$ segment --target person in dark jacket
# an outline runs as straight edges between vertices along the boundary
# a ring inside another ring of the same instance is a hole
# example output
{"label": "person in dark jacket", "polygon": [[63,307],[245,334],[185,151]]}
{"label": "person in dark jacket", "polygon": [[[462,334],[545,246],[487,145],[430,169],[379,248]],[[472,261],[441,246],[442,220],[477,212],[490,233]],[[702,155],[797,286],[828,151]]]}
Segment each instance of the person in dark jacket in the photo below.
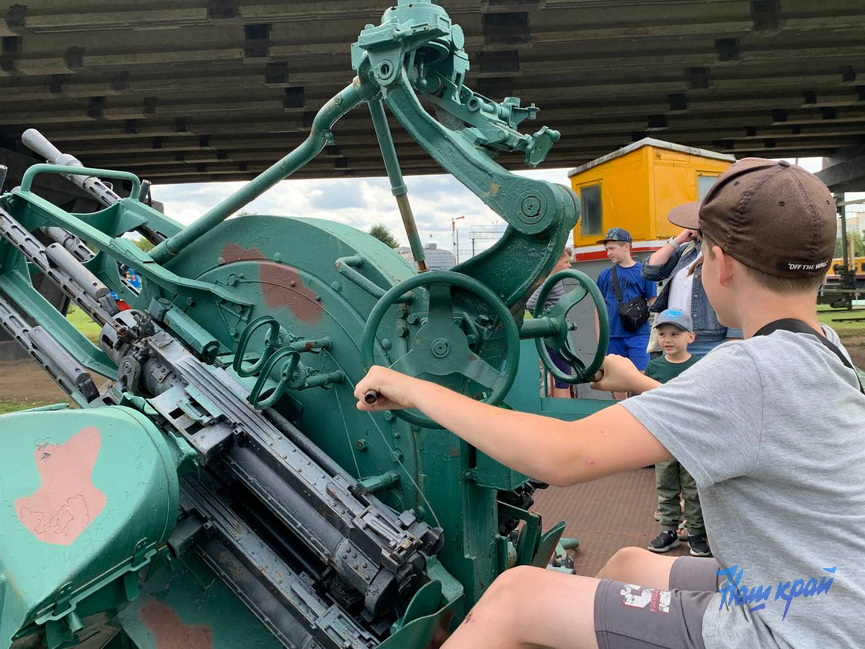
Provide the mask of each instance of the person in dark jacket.
{"label": "person in dark jacket", "polygon": [[742,338],[741,330],[726,327],[720,323],[703,287],[701,270],[702,262],[701,245],[696,224],[674,210],[668,217],[672,224],[685,228],[677,235],[671,238],[644,263],[641,270],[643,279],[654,281],[668,280],[649,310],[657,314],[667,309],[677,309],[690,314],[696,339],[688,348],[690,353],[701,357],[726,340]]}

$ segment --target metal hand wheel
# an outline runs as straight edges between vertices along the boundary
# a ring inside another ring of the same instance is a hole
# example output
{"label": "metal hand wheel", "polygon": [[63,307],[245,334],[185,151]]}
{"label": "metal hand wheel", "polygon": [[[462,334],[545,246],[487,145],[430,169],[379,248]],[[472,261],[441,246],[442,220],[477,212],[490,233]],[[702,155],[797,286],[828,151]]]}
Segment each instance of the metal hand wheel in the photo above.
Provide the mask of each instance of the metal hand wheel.
{"label": "metal hand wheel", "polygon": [[[546,280],[540,291],[533,315],[537,318],[543,317],[550,321],[553,331],[550,336],[535,339],[538,354],[544,366],[550,374],[560,381],[570,384],[590,382],[601,367],[608,350],[609,340],[609,326],[606,303],[595,282],[584,273],[573,269],[567,269],[554,274]],[[579,357],[573,348],[566,317],[568,312],[587,296],[591,297],[598,315],[599,330],[598,345],[593,358],[588,367]],[[556,304],[548,310],[544,306],[548,294],[557,283],[566,278],[577,279],[578,287],[562,296]],[[575,375],[564,374],[553,362],[548,351],[548,347],[556,350],[563,359],[575,369]]]}
{"label": "metal hand wheel", "polygon": [[[422,287],[428,287],[428,309],[427,320],[414,334],[409,351],[393,363],[390,368],[413,377],[425,374],[441,377],[457,374],[469,379],[487,389],[490,393],[481,401],[494,405],[499,403],[508,392],[515,378],[519,359],[519,331],[512,315],[506,306],[494,292],[476,279],[455,272],[437,271],[420,274],[404,281],[390,289],[378,302],[370,313],[361,345],[362,361],[367,370],[373,365],[376,333],[386,312],[407,292]],[[495,368],[471,349],[468,336],[454,321],[451,288],[455,286],[473,294],[492,307],[504,329],[506,348],[505,361]],[[416,425],[427,428],[442,428],[435,421],[415,411],[396,410],[395,415]]]}

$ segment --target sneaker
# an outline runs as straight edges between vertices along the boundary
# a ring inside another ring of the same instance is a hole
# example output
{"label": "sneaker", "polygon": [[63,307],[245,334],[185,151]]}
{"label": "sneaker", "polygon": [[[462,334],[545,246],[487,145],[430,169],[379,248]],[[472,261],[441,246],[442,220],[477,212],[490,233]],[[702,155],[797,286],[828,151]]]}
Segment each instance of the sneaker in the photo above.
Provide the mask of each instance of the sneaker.
{"label": "sneaker", "polygon": [[662,531],[647,547],[648,550],[658,553],[664,553],[678,546],[680,542],[679,538],[675,531]]}
{"label": "sneaker", "polygon": [[688,541],[690,548],[690,555],[697,557],[711,557],[712,555],[709,545],[705,536],[699,535],[688,536]]}

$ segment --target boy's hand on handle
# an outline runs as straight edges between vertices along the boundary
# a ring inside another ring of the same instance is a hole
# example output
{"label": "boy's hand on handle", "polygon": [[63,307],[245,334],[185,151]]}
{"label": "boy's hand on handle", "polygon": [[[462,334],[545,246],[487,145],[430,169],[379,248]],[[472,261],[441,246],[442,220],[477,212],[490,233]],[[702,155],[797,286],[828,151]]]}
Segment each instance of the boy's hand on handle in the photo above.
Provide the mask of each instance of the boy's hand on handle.
{"label": "boy's hand on handle", "polygon": [[411,398],[411,388],[421,381],[381,366],[373,366],[367,374],[355,387],[354,395],[358,400],[357,409],[370,412],[413,408],[414,404]]}
{"label": "boy's hand on handle", "polygon": [[641,392],[641,382],[646,378],[634,365],[630,359],[617,355],[612,354],[606,356],[603,364],[590,387],[596,390],[615,392]]}

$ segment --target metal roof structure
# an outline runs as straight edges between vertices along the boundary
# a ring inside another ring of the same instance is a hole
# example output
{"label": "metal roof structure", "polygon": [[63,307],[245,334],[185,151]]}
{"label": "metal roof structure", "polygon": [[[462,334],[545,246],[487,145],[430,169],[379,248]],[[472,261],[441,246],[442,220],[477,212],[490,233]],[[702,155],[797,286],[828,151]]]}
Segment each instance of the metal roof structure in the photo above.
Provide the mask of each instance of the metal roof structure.
{"label": "metal roof structure", "polygon": [[[494,100],[513,95],[542,108],[537,121],[523,125],[531,131],[545,123],[563,134],[543,166],[573,168],[648,136],[732,155],[778,157],[827,156],[835,163],[828,172],[836,188],[865,189],[865,3],[861,0],[443,0],[439,2],[464,30],[472,68],[466,84]],[[126,169],[159,183],[249,179],[302,142],[317,108],[351,80],[350,46],[366,23],[378,24],[385,5],[369,0],[110,0],[18,0],[0,9],[0,163],[33,161],[19,143],[21,131],[32,126],[89,166]],[[382,176],[383,168],[367,111],[357,110],[336,124],[334,142],[297,177]],[[435,173],[439,168],[396,126],[393,133],[405,173]],[[500,159],[507,168],[524,168],[519,155]]]}

